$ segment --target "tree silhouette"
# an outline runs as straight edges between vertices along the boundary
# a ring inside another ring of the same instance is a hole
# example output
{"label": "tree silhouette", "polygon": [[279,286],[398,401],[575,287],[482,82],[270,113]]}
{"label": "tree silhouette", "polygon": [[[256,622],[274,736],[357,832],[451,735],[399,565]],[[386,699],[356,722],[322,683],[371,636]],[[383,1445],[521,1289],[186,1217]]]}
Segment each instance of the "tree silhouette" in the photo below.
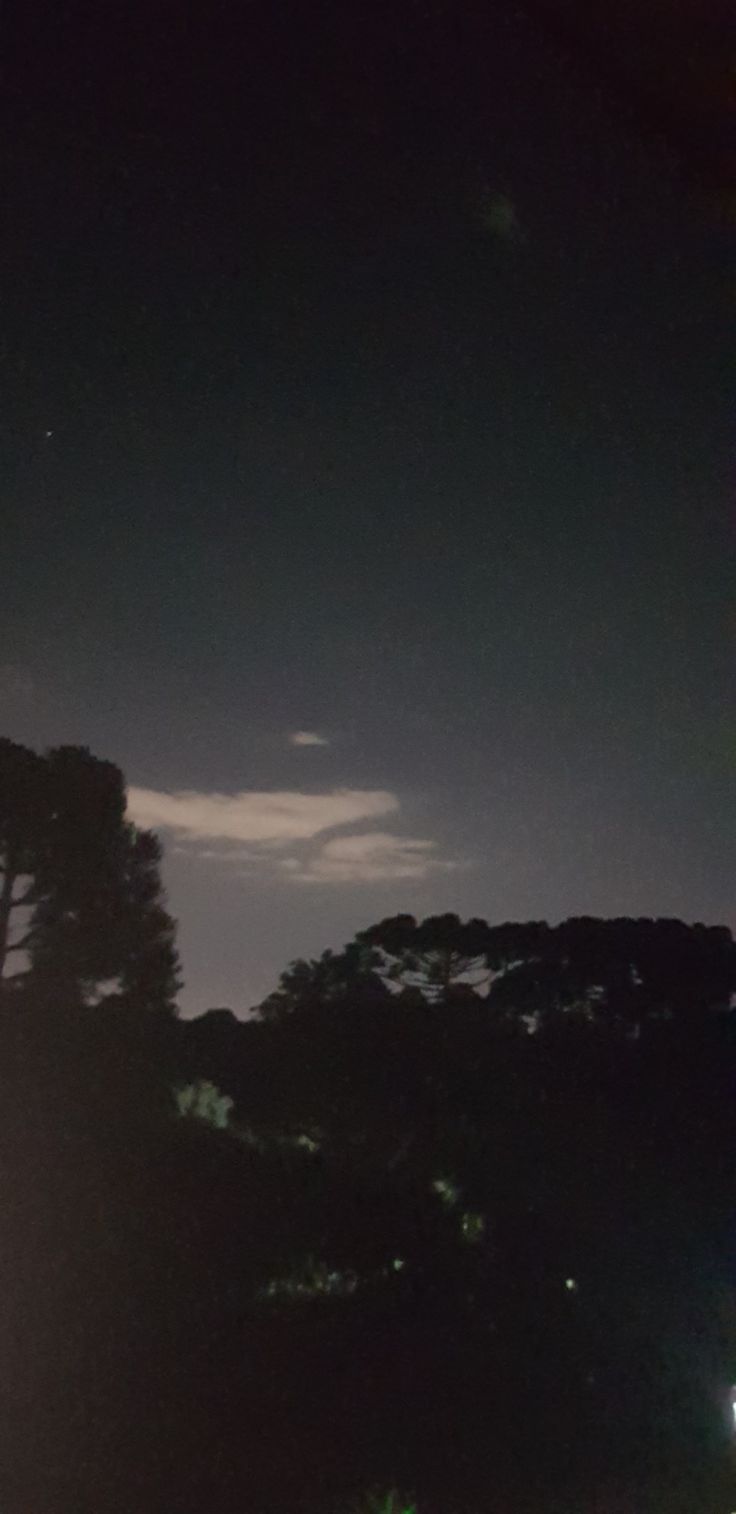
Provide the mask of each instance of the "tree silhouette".
{"label": "tree silhouette", "polygon": [[5,739],[0,745],[0,978],[5,993],[25,989],[69,1003],[94,1001],[102,993],[114,993],[122,1000],[144,1009],[171,1005],[178,985],[173,922],[165,909],[159,876],[160,846],[154,834],[141,831],[125,819],[125,791],[122,773],[112,763],[101,761],[84,748],[60,747],[40,756]]}
{"label": "tree silhouette", "polygon": [[323,1005],[350,997],[351,1001],[387,997],[388,991],[380,974],[381,954],[358,940],[350,943],[340,952],[327,950],[316,960],[296,959],[280,976],[278,987],[258,1008],[264,1019],[280,1019],[296,1010],[317,1004]]}
{"label": "tree silhouette", "polygon": [[419,924],[413,916],[403,915],[387,918],[358,935],[358,943],[380,953],[383,963],[383,974],[387,982],[409,989],[417,989],[431,1002],[442,1000],[459,984],[474,989],[488,982],[485,951],[488,928],[485,922],[475,919],[463,924],[455,914],[429,917]]}
{"label": "tree silhouette", "polygon": [[[563,1022],[599,1027],[615,1033],[640,1034],[644,1027],[670,1019],[683,1026],[709,1013],[728,1008],[736,988],[736,947],[727,928],[663,919],[601,919],[582,917],[565,921],[554,929],[540,928],[520,940],[516,962],[507,962],[491,986],[488,1004],[499,1013],[524,1018],[537,1029],[550,1028]],[[492,944],[487,957],[500,966]]]}
{"label": "tree silhouette", "polygon": [[29,915],[36,898],[35,873],[39,862],[41,833],[48,810],[48,797],[44,784],[43,762],[33,752],[2,737],[0,741],[0,872],[2,879],[0,894],[0,977],[4,977],[11,955],[25,950],[29,943]]}

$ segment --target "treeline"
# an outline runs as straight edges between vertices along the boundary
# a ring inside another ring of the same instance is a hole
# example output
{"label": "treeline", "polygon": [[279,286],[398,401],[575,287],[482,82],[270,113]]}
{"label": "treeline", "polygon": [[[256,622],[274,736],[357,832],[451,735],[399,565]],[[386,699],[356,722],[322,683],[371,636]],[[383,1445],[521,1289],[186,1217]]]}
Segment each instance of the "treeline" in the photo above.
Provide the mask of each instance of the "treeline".
{"label": "treeline", "polygon": [[734,1364],[734,944],[728,930],[667,920],[570,920],[558,926],[399,916],[368,928],[342,950],[290,965],[274,993],[245,1021],[220,1008],[191,1021],[177,1019],[175,937],[160,887],[158,843],[126,821],[123,776],[76,747],[38,758],[6,742],[0,749],[0,861],[6,912],[0,1014],[0,1197],[4,1221],[0,1254],[0,1501],[6,1510],[52,1514],[197,1514],[213,1504],[224,1514],[332,1514],[416,1506],[420,1514],[630,1514],[715,1514],[733,1507],[731,1388]]}

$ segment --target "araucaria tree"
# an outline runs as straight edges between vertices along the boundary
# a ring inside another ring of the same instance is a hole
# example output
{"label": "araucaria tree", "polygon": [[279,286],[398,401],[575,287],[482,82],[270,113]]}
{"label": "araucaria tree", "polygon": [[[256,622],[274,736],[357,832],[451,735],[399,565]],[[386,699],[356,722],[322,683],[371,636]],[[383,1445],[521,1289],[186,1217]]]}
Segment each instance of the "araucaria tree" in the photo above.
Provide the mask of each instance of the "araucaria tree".
{"label": "araucaria tree", "polygon": [[160,846],[154,834],[139,830],[127,819],[124,778],[117,766],[96,758],[85,748],[59,747],[41,755],[3,738],[0,742],[0,987],[5,994],[27,987],[83,1004],[112,993],[137,1007],[147,1009],[171,1007],[178,985],[178,962],[174,943],[175,927],[166,910],[159,876]]}

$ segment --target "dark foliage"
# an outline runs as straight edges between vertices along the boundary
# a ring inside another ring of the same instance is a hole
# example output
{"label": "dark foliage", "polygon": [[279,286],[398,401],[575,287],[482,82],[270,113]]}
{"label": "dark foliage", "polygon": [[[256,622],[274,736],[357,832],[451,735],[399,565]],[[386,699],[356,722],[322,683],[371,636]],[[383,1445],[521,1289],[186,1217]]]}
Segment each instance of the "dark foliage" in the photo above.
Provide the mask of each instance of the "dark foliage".
{"label": "dark foliage", "polygon": [[[223,1514],[345,1514],[368,1489],[406,1488],[423,1514],[635,1510],[640,1514],[727,1510],[733,1505],[729,1393],[734,1372],[734,1091],[733,948],[729,933],[664,921],[570,921],[558,927],[399,919],[369,930],[357,945],[289,971],[265,1016],[242,1023],[224,1008],[183,1023],[162,1010],[142,1016],[121,994],[101,1009],[25,990],[6,998],[0,1017],[0,1201],[2,1208],[0,1355],[3,1365],[0,1495],[4,1509],[62,1514],[195,1514],[214,1506]],[[233,1102],[227,1131],[178,1115],[174,1090],[209,1083]],[[461,963],[482,961],[491,989],[482,996],[454,977]],[[156,849],[143,841],[143,905],[155,881]],[[409,986],[384,972],[387,960],[413,975]]]}
{"label": "dark foliage", "polygon": [[178,965],[174,942],[174,924],[165,910],[159,872],[161,849],[155,835],[137,829],[125,819],[124,775],[112,764],[95,758],[85,748],[61,747],[40,756],[5,739],[0,742],[0,990],[6,995],[30,985],[35,995],[82,1003],[113,991],[124,1001],[146,1010],[172,1005],[178,986]]}

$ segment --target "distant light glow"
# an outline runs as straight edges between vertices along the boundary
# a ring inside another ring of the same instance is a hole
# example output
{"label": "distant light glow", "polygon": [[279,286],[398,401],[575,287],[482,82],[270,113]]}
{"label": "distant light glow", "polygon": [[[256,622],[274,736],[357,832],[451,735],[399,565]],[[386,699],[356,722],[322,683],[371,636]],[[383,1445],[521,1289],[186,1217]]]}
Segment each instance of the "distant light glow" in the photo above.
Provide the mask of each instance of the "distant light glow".
{"label": "distant light glow", "polygon": [[221,1130],[227,1129],[234,1104],[232,1097],[222,1093],[210,1080],[199,1079],[192,1083],[174,1088],[173,1093],[179,1114],[185,1118],[194,1118]]}
{"label": "distant light glow", "polygon": [[576,1279],[569,1277],[565,1279],[565,1289],[569,1292],[573,1293],[579,1291],[579,1285]]}
{"label": "distant light glow", "polygon": [[297,1299],[309,1299],[322,1295],[345,1297],[355,1292],[358,1286],[358,1277],[351,1271],[344,1272],[330,1269],[323,1263],[307,1262],[302,1269],[298,1269],[286,1276],[273,1278],[261,1292],[263,1296],[271,1298]]}
{"label": "distant light glow", "polygon": [[447,1207],[452,1207],[457,1203],[460,1196],[460,1191],[456,1184],[450,1179],[446,1177],[439,1177],[432,1182],[432,1189],[440,1198]]}
{"label": "distant light glow", "polygon": [[465,1240],[471,1243],[475,1243],[480,1240],[485,1230],[485,1218],[481,1213],[470,1211],[466,1211],[462,1216],[461,1224],[462,1234]]}

